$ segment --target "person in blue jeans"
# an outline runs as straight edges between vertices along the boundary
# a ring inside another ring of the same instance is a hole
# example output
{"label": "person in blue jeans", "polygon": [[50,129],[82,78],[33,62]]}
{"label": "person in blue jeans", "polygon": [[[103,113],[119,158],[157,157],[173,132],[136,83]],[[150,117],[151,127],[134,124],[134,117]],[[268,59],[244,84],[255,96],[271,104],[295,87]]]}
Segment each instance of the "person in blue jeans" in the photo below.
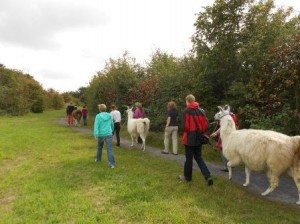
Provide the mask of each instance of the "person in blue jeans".
{"label": "person in blue jeans", "polygon": [[100,113],[96,115],[94,125],[94,135],[96,140],[97,138],[98,142],[98,146],[96,158],[96,162],[101,162],[102,158],[102,150],[105,142],[107,150],[109,165],[111,168],[115,168],[115,162],[112,145],[113,137],[113,133],[114,127],[113,118],[111,114],[107,112],[106,111],[107,108],[105,104],[99,104],[98,106]]}

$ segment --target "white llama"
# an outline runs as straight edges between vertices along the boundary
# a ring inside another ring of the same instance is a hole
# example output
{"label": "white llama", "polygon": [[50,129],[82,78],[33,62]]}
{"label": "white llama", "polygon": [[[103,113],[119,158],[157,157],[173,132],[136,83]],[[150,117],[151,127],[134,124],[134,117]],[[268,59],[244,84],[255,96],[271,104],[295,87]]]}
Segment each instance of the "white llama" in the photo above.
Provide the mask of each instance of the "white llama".
{"label": "white llama", "polygon": [[143,151],[145,151],[146,145],[146,137],[149,131],[150,125],[150,120],[147,118],[139,118],[137,119],[133,118],[133,113],[132,108],[128,108],[126,111],[128,116],[127,127],[128,133],[130,134],[132,141],[131,147],[132,145],[133,147],[133,141],[137,142],[137,139],[139,135],[142,140],[142,144],[141,149],[143,149]]}
{"label": "white llama", "polygon": [[296,203],[300,206],[300,136],[291,137],[274,131],[256,130],[250,129],[236,130],[234,122],[231,116],[229,115],[230,107],[225,110],[223,107],[217,107],[221,110],[215,115],[215,119],[220,121],[221,130],[220,131],[220,136],[222,140],[223,149],[224,156],[228,159],[229,179],[232,179],[232,168],[244,163],[245,165],[246,182],[242,185],[248,186],[250,182],[250,174],[252,170],[257,171],[261,171],[266,170],[270,185],[265,192],[262,193],[263,196],[267,195],[277,187],[279,183],[279,176],[288,169],[290,175],[292,176],[298,189],[299,199]]}

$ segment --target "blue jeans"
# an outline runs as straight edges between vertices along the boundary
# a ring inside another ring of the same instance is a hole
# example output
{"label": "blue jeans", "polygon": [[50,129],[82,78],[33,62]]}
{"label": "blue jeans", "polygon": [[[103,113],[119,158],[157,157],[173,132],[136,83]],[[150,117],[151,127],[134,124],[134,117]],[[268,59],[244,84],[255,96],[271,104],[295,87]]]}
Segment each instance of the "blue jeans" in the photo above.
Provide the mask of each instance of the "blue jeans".
{"label": "blue jeans", "polygon": [[109,165],[114,166],[115,166],[115,161],[113,151],[112,145],[113,137],[111,134],[111,136],[99,137],[98,138],[98,148],[97,152],[96,161],[99,162],[102,160],[102,150],[105,142],[107,150],[108,159],[109,163]]}
{"label": "blue jeans", "polygon": [[193,158],[195,159],[200,169],[202,174],[205,178],[206,180],[210,177],[211,177],[210,173],[205,163],[202,158],[202,147],[201,145],[197,146],[189,146],[185,145],[185,150],[186,160],[184,166],[184,175],[187,181],[191,181],[192,179],[192,172],[193,162]]}

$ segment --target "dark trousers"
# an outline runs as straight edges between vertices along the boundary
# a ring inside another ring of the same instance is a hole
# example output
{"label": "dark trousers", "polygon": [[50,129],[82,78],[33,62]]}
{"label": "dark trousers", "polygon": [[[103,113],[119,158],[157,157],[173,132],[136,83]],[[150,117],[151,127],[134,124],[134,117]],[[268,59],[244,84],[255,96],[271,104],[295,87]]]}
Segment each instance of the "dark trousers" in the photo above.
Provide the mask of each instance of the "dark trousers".
{"label": "dark trousers", "polygon": [[85,115],[83,115],[83,121],[84,125],[87,125],[87,116]]}
{"label": "dark trousers", "polygon": [[205,163],[202,158],[202,146],[189,146],[185,145],[185,152],[186,160],[184,166],[184,175],[187,181],[191,181],[192,179],[193,157],[195,159],[200,169],[202,174],[205,178],[206,179],[210,177],[211,176],[209,171]]}
{"label": "dark trousers", "polygon": [[115,124],[114,122],[114,132],[116,135],[117,142],[117,146],[120,146],[120,122],[116,122]]}

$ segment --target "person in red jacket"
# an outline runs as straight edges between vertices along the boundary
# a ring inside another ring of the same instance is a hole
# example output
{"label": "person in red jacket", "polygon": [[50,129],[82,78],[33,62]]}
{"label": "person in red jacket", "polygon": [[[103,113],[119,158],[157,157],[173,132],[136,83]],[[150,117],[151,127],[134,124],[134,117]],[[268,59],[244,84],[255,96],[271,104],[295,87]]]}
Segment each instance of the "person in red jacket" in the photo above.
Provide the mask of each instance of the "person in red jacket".
{"label": "person in red jacket", "polygon": [[207,182],[208,185],[213,185],[213,180],[212,180],[210,172],[207,167],[202,157],[202,145],[199,140],[199,136],[196,131],[199,130],[203,133],[208,131],[208,121],[203,110],[199,107],[199,103],[195,101],[195,97],[191,94],[186,97],[186,108],[183,113],[183,123],[182,128],[184,129],[182,143],[185,147],[185,154],[186,160],[184,166],[184,176],[180,175],[178,179],[190,182],[192,179],[193,157],[195,159],[200,169],[202,174]]}

